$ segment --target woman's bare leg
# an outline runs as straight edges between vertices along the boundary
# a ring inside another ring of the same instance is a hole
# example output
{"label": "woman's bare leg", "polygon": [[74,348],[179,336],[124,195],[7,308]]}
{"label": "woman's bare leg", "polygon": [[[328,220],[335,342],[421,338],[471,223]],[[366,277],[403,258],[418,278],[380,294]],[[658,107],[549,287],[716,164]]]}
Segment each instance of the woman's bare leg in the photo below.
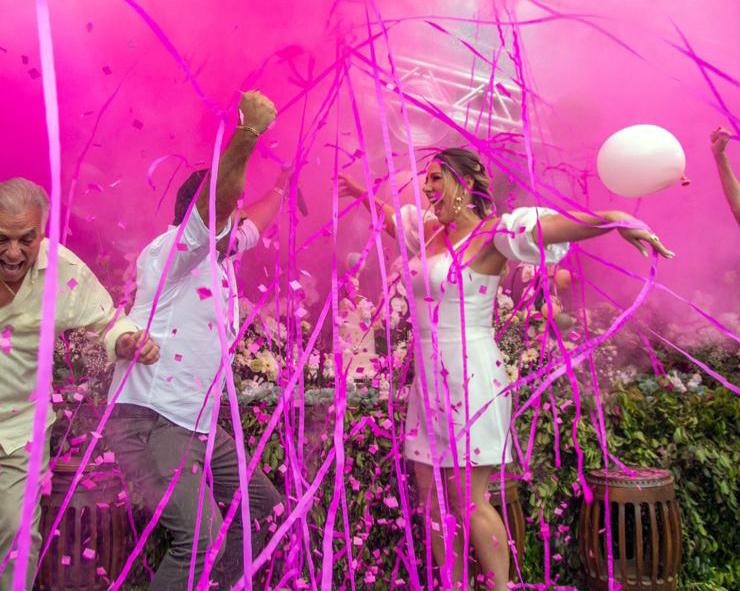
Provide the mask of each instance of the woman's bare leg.
{"label": "woman's bare leg", "polygon": [[[470,468],[470,491],[469,495],[470,509],[470,539],[483,573],[490,582],[490,588],[495,591],[506,591],[509,578],[509,557],[506,528],[500,516],[486,498],[489,478],[495,467],[491,466],[480,466]],[[460,489],[453,469],[445,470],[450,508],[457,514],[461,526],[465,525],[465,469],[460,469],[459,475]]]}
{"label": "woman's bare leg", "polygon": [[[438,501],[432,466],[414,461],[416,482],[418,488],[420,503],[424,509],[425,515],[429,515],[431,521],[428,525],[430,531],[432,546],[432,551],[436,563],[440,570],[441,578],[445,578],[442,573],[446,563],[447,556],[443,530],[440,505]],[[460,528],[455,528],[454,532],[452,566],[452,583],[457,589],[462,582],[463,566],[463,543]],[[443,478],[446,470],[442,469]]]}

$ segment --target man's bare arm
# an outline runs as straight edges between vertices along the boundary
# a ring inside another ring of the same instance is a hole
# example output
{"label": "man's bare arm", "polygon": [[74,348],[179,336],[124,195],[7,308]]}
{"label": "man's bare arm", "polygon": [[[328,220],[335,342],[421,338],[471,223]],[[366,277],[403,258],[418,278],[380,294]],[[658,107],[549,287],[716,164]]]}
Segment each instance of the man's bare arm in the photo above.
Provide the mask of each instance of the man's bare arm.
{"label": "man's bare arm", "polygon": [[[259,136],[265,131],[275,118],[276,112],[274,105],[268,98],[256,91],[243,93],[239,107],[242,119],[241,125],[237,127],[220,159],[216,187],[216,198],[215,211],[217,232],[223,229],[233,212],[239,199],[244,191],[246,169],[247,163],[253,151]],[[208,224],[210,181],[208,176],[201,187],[196,206],[203,221]]]}

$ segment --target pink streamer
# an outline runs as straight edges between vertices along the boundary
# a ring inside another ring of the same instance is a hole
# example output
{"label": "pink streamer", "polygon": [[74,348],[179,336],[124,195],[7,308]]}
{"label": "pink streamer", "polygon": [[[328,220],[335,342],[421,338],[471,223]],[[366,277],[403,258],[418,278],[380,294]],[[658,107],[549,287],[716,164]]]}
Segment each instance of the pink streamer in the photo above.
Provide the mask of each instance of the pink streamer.
{"label": "pink streamer", "polygon": [[33,515],[36,510],[40,472],[46,438],[45,433],[53,366],[53,353],[56,334],[56,301],[58,266],[58,250],[60,235],[61,163],[61,150],[59,130],[59,117],[51,24],[47,0],[36,0],[37,25],[42,67],[42,76],[49,148],[51,180],[48,262],[44,277],[36,386],[34,397],[36,401],[31,445],[18,538],[18,553],[14,570],[13,591],[23,591],[26,587],[26,579],[30,549]]}

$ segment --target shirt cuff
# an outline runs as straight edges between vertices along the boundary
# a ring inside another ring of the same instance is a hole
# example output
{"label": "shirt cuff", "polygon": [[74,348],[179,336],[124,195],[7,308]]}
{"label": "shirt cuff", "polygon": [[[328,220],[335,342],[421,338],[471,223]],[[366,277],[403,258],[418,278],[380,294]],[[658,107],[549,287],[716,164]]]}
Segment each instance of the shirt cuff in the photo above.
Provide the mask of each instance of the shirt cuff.
{"label": "shirt cuff", "polygon": [[115,322],[111,328],[104,334],[104,342],[109,361],[114,361],[117,359],[116,348],[116,344],[120,336],[129,332],[134,333],[139,331],[140,329],[137,325],[130,320],[125,315],[121,315]]}
{"label": "shirt cuff", "polygon": [[[198,210],[195,206],[191,212],[190,218],[183,236],[187,239],[192,237],[195,243],[208,242],[209,231]],[[232,224],[232,220],[230,216],[227,222],[222,230],[215,235],[217,241],[226,236],[231,232]]]}
{"label": "shirt cuff", "polygon": [[237,250],[241,252],[254,248],[258,244],[260,236],[260,232],[254,222],[248,218],[244,218],[241,223],[236,234]]}

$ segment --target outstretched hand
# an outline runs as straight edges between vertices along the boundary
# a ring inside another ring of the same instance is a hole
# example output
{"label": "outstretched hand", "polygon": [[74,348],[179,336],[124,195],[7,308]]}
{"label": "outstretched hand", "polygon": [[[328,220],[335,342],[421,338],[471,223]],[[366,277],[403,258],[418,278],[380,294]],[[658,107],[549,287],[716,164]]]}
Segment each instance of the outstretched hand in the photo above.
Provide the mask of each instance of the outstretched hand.
{"label": "outstretched hand", "polygon": [[656,234],[645,228],[645,224],[628,214],[624,213],[619,216],[625,221],[633,221],[636,227],[620,227],[619,232],[622,237],[640,251],[646,258],[648,255],[648,247],[661,256],[665,258],[670,259],[674,257],[675,253],[667,248],[660,240]]}
{"label": "outstretched hand", "polygon": [[711,150],[715,157],[722,155],[724,153],[730,137],[730,132],[723,128],[719,127],[713,131],[710,137],[711,145]]}
{"label": "outstretched hand", "polygon": [[338,174],[338,180],[339,198],[347,198],[358,199],[368,192],[353,178],[343,174]]}
{"label": "outstretched hand", "polygon": [[[116,342],[116,348],[115,346],[116,355],[120,358],[129,360],[133,359],[136,352],[139,347],[144,336],[144,331],[128,332],[121,335]],[[137,361],[142,364],[149,365],[156,363],[159,359],[159,346],[147,336],[141,348]]]}

